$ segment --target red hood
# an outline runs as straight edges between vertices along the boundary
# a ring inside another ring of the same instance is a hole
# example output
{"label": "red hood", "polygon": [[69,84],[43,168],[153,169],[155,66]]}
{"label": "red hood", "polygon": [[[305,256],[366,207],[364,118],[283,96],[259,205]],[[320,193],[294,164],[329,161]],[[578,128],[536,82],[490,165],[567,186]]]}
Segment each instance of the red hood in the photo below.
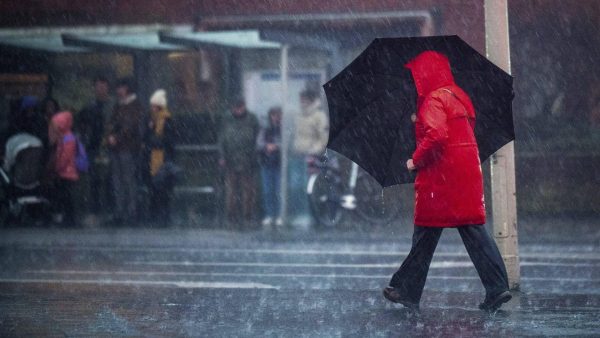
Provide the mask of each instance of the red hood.
{"label": "red hood", "polygon": [[437,89],[442,87],[454,85],[454,79],[452,75],[449,62],[446,56],[440,53],[433,51],[426,51],[421,53],[404,66],[411,71],[414,80],[418,95],[422,97]]}
{"label": "red hood", "polygon": [[73,123],[73,118],[71,113],[67,111],[63,111],[58,113],[53,116],[51,120],[52,124],[56,126],[59,132],[63,135],[71,131],[71,130]]}

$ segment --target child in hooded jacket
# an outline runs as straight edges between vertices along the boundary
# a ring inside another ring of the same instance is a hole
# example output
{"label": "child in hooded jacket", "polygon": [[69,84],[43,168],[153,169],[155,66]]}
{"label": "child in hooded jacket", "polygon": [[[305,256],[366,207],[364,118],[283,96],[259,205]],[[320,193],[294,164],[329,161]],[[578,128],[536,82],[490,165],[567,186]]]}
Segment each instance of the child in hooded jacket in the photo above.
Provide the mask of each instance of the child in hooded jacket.
{"label": "child in hooded jacket", "polygon": [[79,180],[79,174],[76,166],[77,146],[77,140],[72,132],[73,118],[71,113],[67,111],[63,111],[58,113],[51,118],[49,129],[49,138],[54,150],[51,155],[50,164],[50,171],[53,178],[53,199],[54,209],[58,217],[55,220],[59,223],[64,222],[65,225],[72,226],[75,224],[74,210],[73,206],[72,195],[75,183]]}

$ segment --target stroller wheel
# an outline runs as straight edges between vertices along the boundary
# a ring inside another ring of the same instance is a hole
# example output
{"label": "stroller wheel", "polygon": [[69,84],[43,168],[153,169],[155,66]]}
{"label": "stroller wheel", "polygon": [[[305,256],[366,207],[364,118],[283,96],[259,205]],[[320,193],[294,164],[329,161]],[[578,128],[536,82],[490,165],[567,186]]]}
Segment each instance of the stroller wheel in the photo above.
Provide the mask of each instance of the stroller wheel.
{"label": "stroller wheel", "polygon": [[48,206],[44,203],[39,203],[27,205],[22,207],[18,215],[18,224],[25,226],[43,226],[47,221],[50,213]]}

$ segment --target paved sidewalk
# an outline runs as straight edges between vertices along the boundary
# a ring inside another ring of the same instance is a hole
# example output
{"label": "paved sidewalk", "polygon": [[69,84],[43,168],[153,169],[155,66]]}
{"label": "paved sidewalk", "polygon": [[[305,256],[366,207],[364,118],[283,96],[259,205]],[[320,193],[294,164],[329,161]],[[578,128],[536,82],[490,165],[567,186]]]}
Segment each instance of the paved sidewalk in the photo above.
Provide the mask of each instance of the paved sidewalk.
{"label": "paved sidewalk", "polygon": [[600,265],[599,246],[593,243],[526,243],[521,245],[522,290],[496,314],[487,314],[476,307],[483,297],[483,291],[475,271],[462,245],[451,231],[444,234],[434,258],[424,294],[420,313],[416,314],[385,300],[380,291],[409,249],[411,239],[403,237],[396,240],[377,232],[343,231],[316,232],[296,230],[231,232],[201,229],[114,229],[72,230],[16,229],[0,231],[0,336],[128,336],[151,337],[193,336],[210,337],[340,337],[455,336],[474,337],[503,336],[600,336]]}

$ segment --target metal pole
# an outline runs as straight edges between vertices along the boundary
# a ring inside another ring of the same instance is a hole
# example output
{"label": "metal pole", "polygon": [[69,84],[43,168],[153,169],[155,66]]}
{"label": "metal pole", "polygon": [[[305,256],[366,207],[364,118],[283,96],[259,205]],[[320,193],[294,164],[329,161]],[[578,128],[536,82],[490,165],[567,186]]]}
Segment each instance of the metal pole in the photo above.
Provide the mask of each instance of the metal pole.
{"label": "metal pole", "polygon": [[[491,172],[493,219],[494,236],[506,266],[511,289],[518,289],[520,282],[520,272],[518,248],[518,239],[516,205],[515,171],[514,154],[514,142],[510,142],[493,155],[491,161]],[[510,61],[509,31],[508,22],[507,0],[485,0],[484,6],[485,12],[486,52],[488,58],[498,66],[509,73],[511,72]]]}
{"label": "metal pole", "polygon": [[280,63],[281,83],[281,108],[283,113],[282,118],[282,132],[281,161],[280,204],[280,216],[285,224],[287,224],[288,212],[288,165],[289,157],[288,155],[291,132],[290,128],[291,126],[290,115],[287,109],[288,89],[288,58],[289,46],[285,44],[281,47]]}

